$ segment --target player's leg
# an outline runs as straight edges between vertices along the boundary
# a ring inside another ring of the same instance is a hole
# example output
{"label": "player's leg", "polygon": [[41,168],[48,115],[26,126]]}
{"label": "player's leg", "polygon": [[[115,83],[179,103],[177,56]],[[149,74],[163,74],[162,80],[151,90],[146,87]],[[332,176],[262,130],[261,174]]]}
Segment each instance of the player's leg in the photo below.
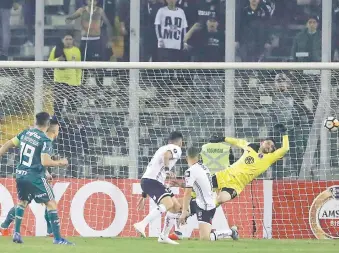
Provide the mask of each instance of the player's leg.
{"label": "player's leg", "polygon": [[25,208],[27,207],[28,203],[30,203],[32,195],[32,186],[31,182],[25,179],[19,178],[16,179],[17,192],[19,201],[15,209],[15,223],[13,237],[13,242],[16,243],[23,243],[20,232],[22,220],[24,215]]}
{"label": "player's leg", "polygon": [[212,231],[210,234],[210,239],[213,241],[227,238],[231,237],[234,240],[238,240],[239,238],[238,230],[236,226],[232,226],[230,229],[220,230]]}
{"label": "player's leg", "polygon": [[47,226],[47,236],[53,237],[53,232],[50,221],[48,213],[47,207],[45,208],[45,212],[44,216]]}
{"label": "player's leg", "polygon": [[155,180],[151,179],[143,178],[141,181],[141,187],[144,193],[151,197],[157,205],[157,207],[150,211],[150,212],[143,220],[139,222],[134,224],[134,228],[143,236],[145,237],[145,229],[147,225],[167,211],[174,211],[175,205],[172,199],[173,193],[168,189],[161,183]]}
{"label": "player's leg", "polygon": [[[236,226],[234,226],[229,229],[218,231],[211,232],[211,240],[217,240],[226,238],[230,237],[234,240],[238,240],[239,238],[239,236],[238,231]],[[226,187],[221,189],[217,196],[217,203],[220,205],[233,199],[237,196],[237,192],[235,189]]]}
{"label": "player's leg", "polygon": [[14,220],[15,218],[15,207],[12,207],[9,211],[4,222],[0,225],[0,234],[3,236],[10,236],[9,227]]}
{"label": "player's leg", "polygon": [[53,234],[54,238],[54,244],[55,244],[75,245],[73,243],[69,242],[61,237],[60,228],[60,221],[58,215],[57,208],[57,204],[55,200],[55,198],[52,187],[49,184],[45,178],[39,178],[41,179],[35,181],[34,183],[35,189],[35,197],[34,199],[36,203],[43,203],[46,205],[48,216]]}
{"label": "player's leg", "polygon": [[164,226],[161,234],[162,238],[168,238],[169,236],[169,234],[172,228],[177,222],[181,214],[181,205],[178,200],[179,199],[176,199],[173,193],[171,193],[171,197],[173,202],[173,207],[169,210],[167,212],[165,218]]}
{"label": "player's leg", "polygon": [[200,240],[212,240],[210,239],[211,237],[210,236],[212,228],[212,221],[216,211],[216,208],[210,209],[212,210],[205,210],[201,209],[197,204],[195,208],[199,225],[199,230]]}

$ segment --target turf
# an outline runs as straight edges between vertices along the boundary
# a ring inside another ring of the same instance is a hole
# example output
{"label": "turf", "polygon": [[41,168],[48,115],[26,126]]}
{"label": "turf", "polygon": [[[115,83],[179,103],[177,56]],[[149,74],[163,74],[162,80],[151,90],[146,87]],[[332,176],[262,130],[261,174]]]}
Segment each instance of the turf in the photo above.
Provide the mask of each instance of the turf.
{"label": "turf", "polygon": [[21,252],[25,253],[51,252],[93,253],[108,253],[117,252],[122,253],[126,252],[135,253],[140,253],[144,252],[151,253],[172,253],[201,252],[222,253],[265,252],[306,252],[304,253],[334,252],[338,253],[339,241],[331,240],[242,240],[236,241],[228,240],[213,242],[202,242],[194,240],[186,240],[180,241],[180,245],[165,245],[157,243],[156,238],[141,239],[123,238],[69,238],[70,241],[75,242],[77,246],[53,245],[50,238],[32,237],[24,237],[24,244],[20,245],[12,243],[9,237],[0,237],[0,253],[16,253]]}

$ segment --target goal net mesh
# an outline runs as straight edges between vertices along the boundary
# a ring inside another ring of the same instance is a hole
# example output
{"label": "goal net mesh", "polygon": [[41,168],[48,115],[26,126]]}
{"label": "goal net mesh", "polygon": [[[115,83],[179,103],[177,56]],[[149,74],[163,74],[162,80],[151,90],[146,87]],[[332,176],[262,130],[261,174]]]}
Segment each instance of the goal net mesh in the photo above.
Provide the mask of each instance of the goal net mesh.
{"label": "goal net mesh", "polygon": [[[325,180],[335,180],[339,178],[338,161],[338,136],[335,132],[328,137],[329,160],[321,168],[319,135],[323,125],[315,122],[336,114],[337,94],[337,73],[332,72],[332,97],[324,101],[331,104],[330,115],[315,115],[321,100],[321,85],[319,73],[306,73],[302,71],[249,70],[235,72],[234,93],[234,124],[235,136],[253,142],[259,142],[268,137],[274,138],[279,148],[281,135],[273,129],[274,124],[281,122],[287,126],[290,139],[290,150],[287,156],[278,162],[251,184],[235,199],[225,205],[223,210],[227,219],[223,219],[220,226],[237,225],[242,236],[261,238],[270,230],[273,238],[313,238],[308,212],[314,198],[334,182]],[[43,69],[43,81],[43,109],[58,116],[61,128],[59,136],[54,143],[55,156],[68,158],[70,165],[67,169],[57,168],[49,169],[56,177],[52,183],[59,203],[59,211],[63,235],[106,236],[136,236],[132,225],[147,214],[149,207],[142,211],[136,211],[136,204],[140,196],[136,186],[137,180],[129,179],[129,130],[130,126],[129,95],[130,75],[127,69],[105,69],[83,70],[82,86],[74,87],[53,83],[53,69]],[[138,177],[140,178],[148,163],[159,146],[164,145],[170,131],[177,130],[183,133],[186,147],[193,144],[202,146],[214,135],[225,135],[225,108],[233,106],[225,96],[225,85],[228,81],[224,70],[152,70],[140,69],[138,96],[139,104]],[[34,69],[8,68],[0,70],[0,93],[1,139],[2,144],[22,130],[34,125],[34,87],[35,82]],[[16,203],[15,176],[15,165],[18,160],[18,150],[14,149],[1,158],[0,182],[8,191]],[[26,212],[23,224],[27,235],[44,234],[43,217],[38,217],[32,207]],[[264,179],[273,180],[271,222],[271,227],[264,227],[264,220],[267,214],[264,192]],[[106,192],[88,193],[86,185],[97,182],[109,182],[119,188],[110,195]],[[334,220],[325,220],[327,233],[337,233],[339,224]],[[187,165],[184,158],[176,164],[177,177],[182,177]],[[1,220],[4,220],[10,201],[0,199]],[[159,226],[159,222],[147,231],[154,236]],[[81,196],[87,194],[82,206],[76,206]],[[233,149],[236,159],[240,157],[242,150]],[[84,217],[87,225],[83,225],[76,216]],[[127,204],[122,200],[119,191],[123,194]],[[92,231],[107,231],[103,235]],[[113,221],[116,229],[109,228]]]}

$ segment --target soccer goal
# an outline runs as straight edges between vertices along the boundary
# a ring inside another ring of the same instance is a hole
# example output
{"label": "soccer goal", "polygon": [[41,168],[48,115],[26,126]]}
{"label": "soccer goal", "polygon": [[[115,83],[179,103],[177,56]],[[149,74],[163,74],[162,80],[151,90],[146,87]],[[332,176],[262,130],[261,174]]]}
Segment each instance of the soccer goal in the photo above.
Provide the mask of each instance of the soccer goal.
{"label": "soccer goal", "polygon": [[[241,236],[247,238],[338,238],[339,220],[337,204],[339,188],[338,133],[329,133],[322,125],[326,116],[336,116],[338,100],[337,64],[326,63],[123,63],[57,62],[0,62],[0,110],[1,144],[24,129],[33,126],[35,113],[44,110],[57,115],[61,128],[59,136],[54,142],[55,156],[67,157],[70,163],[68,169],[50,168],[56,179],[52,182],[60,211],[62,233],[67,236],[117,236],[132,237],[137,236],[132,225],[147,213],[153,204],[151,200],[143,211],[135,210],[141,191],[138,180],[158,147],[164,144],[169,133],[174,130],[182,131],[186,146],[195,145],[202,146],[214,135],[233,136],[257,143],[268,137],[274,138],[276,145],[280,146],[280,136],[273,127],[279,121],[288,127],[290,142],[289,154],[248,186],[237,198],[218,209],[214,223],[215,228],[220,229],[236,224]],[[4,219],[8,211],[16,203],[15,180],[15,165],[18,159],[18,150],[14,150],[1,158],[0,177],[0,222]],[[43,206],[32,203],[24,219],[24,234],[42,236],[46,234]],[[185,236],[195,236],[198,223],[192,218],[185,229]],[[147,232],[149,236],[157,236],[162,221],[158,220],[151,224]],[[187,168],[184,156],[176,166],[176,173],[179,179]],[[54,72],[62,73],[62,83],[54,82]],[[81,80],[79,84],[66,84],[76,76]],[[242,151],[234,148],[235,159],[239,157]],[[181,189],[175,188],[174,193],[180,193]]]}

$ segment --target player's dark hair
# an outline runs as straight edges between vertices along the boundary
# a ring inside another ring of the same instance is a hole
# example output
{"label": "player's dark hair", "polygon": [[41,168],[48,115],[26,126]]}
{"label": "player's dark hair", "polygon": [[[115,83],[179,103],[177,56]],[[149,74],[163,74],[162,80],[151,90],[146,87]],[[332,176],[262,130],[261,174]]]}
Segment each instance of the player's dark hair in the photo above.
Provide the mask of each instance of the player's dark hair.
{"label": "player's dark hair", "polygon": [[50,117],[49,113],[45,112],[41,112],[37,114],[36,113],[35,119],[36,117],[36,122],[35,122],[37,126],[44,127],[49,126],[50,121]]}
{"label": "player's dark hair", "polygon": [[183,139],[183,136],[181,132],[175,131],[173,132],[171,132],[169,136],[168,141],[175,141],[179,139]]}
{"label": "player's dark hair", "polygon": [[200,154],[200,150],[199,148],[195,146],[192,146],[188,148],[186,152],[188,157],[191,158],[199,158]]}
{"label": "player's dark hair", "polygon": [[73,31],[69,30],[68,30],[64,33],[64,37],[69,36],[71,36],[73,39],[74,35]]}

